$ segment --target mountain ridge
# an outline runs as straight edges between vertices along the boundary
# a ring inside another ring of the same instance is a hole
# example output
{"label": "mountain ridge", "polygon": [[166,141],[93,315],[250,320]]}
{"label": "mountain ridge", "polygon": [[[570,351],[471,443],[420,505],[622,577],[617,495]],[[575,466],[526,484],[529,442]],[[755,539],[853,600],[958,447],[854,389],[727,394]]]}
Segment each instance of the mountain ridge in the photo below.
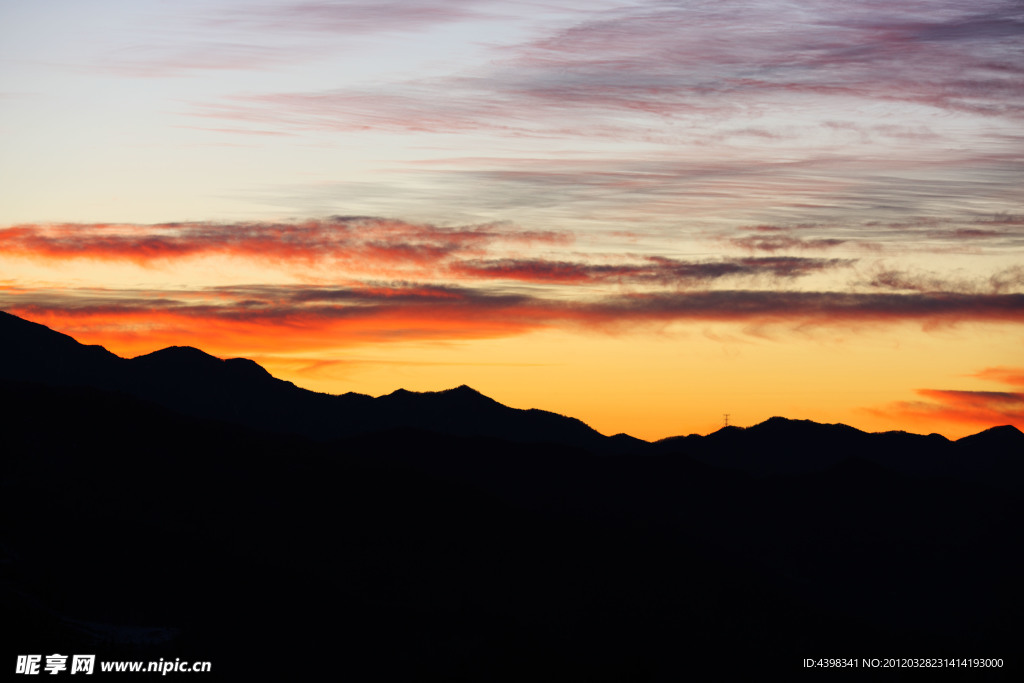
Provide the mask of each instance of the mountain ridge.
{"label": "mountain ridge", "polygon": [[[64,333],[0,310],[0,328],[4,333],[0,349],[9,351],[27,347],[29,340],[33,345],[46,340],[41,346],[46,349],[79,350],[83,355],[87,353],[105,361],[124,362],[140,365],[151,364],[177,366],[176,369],[193,367],[198,362],[212,368],[232,367],[246,370],[242,374],[269,378],[312,395],[327,396],[334,398],[369,398],[375,401],[384,400],[394,401],[417,397],[458,398],[463,401],[475,401],[514,410],[555,415],[584,424],[578,419],[537,408],[519,409],[511,408],[465,384],[445,389],[428,391],[416,391],[400,388],[378,397],[351,391],[340,394],[326,394],[299,387],[292,382],[275,377],[255,361],[245,358],[220,358],[195,347],[183,345],[174,345],[130,358],[121,358],[100,345],[85,345]],[[727,434],[751,430],[784,430],[798,424],[815,429],[837,429],[850,430],[862,434],[909,434],[915,436],[926,436],[900,430],[881,432],[869,432],[841,423],[821,423],[806,419],[773,416],[748,428],[732,425],[703,436],[720,438]],[[995,425],[980,432],[953,440],[938,434],[934,435],[955,443],[991,432],[1001,434],[1003,439],[1013,434],[1024,436],[1022,432],[1012,425]],[[652,444],[665,444],[699,435],[672,435],[651,442],[625,433],[613,435]],[[75,377],[64,377],[62,381],[74,381]],[[25,335],[24,330],[31,330],[31,335]],[[16,373],[5,372],[5,377]]]}
{"label": "mountain ridge", "polygon": [[497,438],[516,443],[553,443],[599,453],[683,455],[708,464],[767,477],[822,470],[853,457],[861,457],[891,469],[920,475],[975,479],[999,486],[1024,486],[1024,461],[1013,453],[1024,453],[1024,434],[1012,425],[996,426],[954,441],[937,434],[923,435],[900,431],[868,432],[840,423],[832,424],[775,416],[750,427],[728,426],[706,435],[673,436],[651,442],[625,434],[604,436],[579,419],[535,408],[523,409],[508,407],[465,384],[438,391],[419,392],[402,389],[377,397],[351,392],[336,395],[315,392],[275,377],[253,360],[241,358],[222,359],[191,346],[172,346],[126,360],[97,345],[84,345],[63,333],[0,311],[0,378],[62,386],[82,386],[120,392],[196,417],[217,419],[280,434],[294,434],[323,441],[398,429],[424,430],[453,436]]}
{"label": "mountain ridge", "polygon": [[0,312],[0,378],[63,386],[83,386],[119,391],[195,416],[222,419],[279,433],[294,433],[317,439],[334,439],[360,433],[409,427],[465,436],[493,436],[514,441],[546,441],[587,446],[601,451],[605,437],[579,420],[543,410],[510,408],[464,384],[436,392],[417,392],[401,389],[376,398],[353,392],[337,395],[318,393],[273,376],[255,361],[242,358],[222,359],[190,346],[172,346],[125,360],[100,346],[86,346],[69,336],[5,312]]}

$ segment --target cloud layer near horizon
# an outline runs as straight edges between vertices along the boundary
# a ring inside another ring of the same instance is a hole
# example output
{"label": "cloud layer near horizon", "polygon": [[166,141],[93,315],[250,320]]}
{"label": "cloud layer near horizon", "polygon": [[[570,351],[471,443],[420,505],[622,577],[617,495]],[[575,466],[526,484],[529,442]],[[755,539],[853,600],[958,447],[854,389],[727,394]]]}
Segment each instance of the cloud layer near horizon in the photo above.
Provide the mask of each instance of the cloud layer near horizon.
{"label": "cloud layer near horizon", "polygon": [[970,281],[896,268],[869,259],[870,248],[854,259],[829,255],[842,240],[804,238],[773,226],[754,226],[732,241],[737,251],[710,258],[687,259],[643,252],[612,254],[579,250],[577,235],[563,231],[533,231],[497,224],[444,227],[362,215],[291,222],[18,225],[0,229],[0,257],[58,269],[77,262],[117,264],[188,274],[195,259],[228,259],[263,272],[278,272],[273,284],[244,282],[230,287],[197,282],[188,287],[120,287],[9,288],[0,292],[0,303],[9,309],[77,325],[106,318],[108,333],[121,327],[180,330],[189,320],[199,328],[233,322],[250,328],[321,327],[340,344],[347,325],[354,339],[477,337],[515,335],[527,330],[563,326],[588,326],[610,330],[684,321],[734,321],[795,327],[855,322],[945,324],[965,321],[1024,323],[1024,270],[1015,265]]}
{"label": "cloud layer near horizon", "polygon": [[287,345],[294,349],[340,347],[362,343],[425,339],[470,339],[513,336],[537,329],[564,328],[638,332],[645,326],[712,321],[781,326],[786,329],[855,324],[914,323],[930,326],[972,322],[1024,324],[1024,294],[964,294],[948,292],[861,293],[742,290],[667,291],[588,295],[573,299],[547,294],[454,285],[428,285],[398,282],[364,283],[358,286],[260,286],[148,291],[72,289],[23,292],[0,290],[0,301],[6,310],[72,332],[86,331],[110,341],[133,339],[152,346],[178,344],[187,337],[194,346],[206,344],[223,353],[226,328],[235,327],[236,342],[248,336],[247,346],[280,349],[282,335],[293,334]]}

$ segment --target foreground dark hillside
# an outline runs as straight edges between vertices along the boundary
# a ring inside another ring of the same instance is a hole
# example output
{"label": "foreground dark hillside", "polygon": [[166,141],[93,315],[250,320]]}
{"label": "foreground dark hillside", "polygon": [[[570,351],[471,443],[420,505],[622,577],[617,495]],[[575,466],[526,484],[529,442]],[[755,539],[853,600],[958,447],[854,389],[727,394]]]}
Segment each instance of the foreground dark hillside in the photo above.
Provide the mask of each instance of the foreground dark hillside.
{"label": "foreground dark hillside", "polygon": [[970,680],[1019,680],[1024,558],[1021,548],[1024,435],[1008,426],[952,442],[938,435],[868,434],[849,427],[775,418],[758,426],[648,443],[625,437],[603,437],[576,420],[540,411],[513,411],[466,387],[439,393],[333,397],[300,390],[243,359],[221,361],[194,349],[170,349],[129,361],[6,314],[0,317],[0,400],[4,404],[0,480],[0,604],[8,662],[19,654],[96,653],[99,659],[211,660],[216,680],[336,678],[355,681],[672,681],[683,679],[925,680],[935,673],[903,670],[828,672],[801,668],[803,658],[1003,658],[1005,669],[944,671],[942,676]]}
{"label": "foreground dark hillside", "polygon": [[[246,681],[258,671],[289,679],[336,673],[350,680],[644,681],[771,672],[808,677],[798,663],[806,656],[946,656],[1015,658],[1023,598],[1018,534],[1024,511],[1016,494],[984,485],[898,475],[858,458],[800,475],[758,477],[709,466],[683,455],[596,456],[581,450],[398,430],[322,444],[174,414],[159,406],[96,390],[6,382],[0,386],[6,405],[0,575],[9,653],[94,652],[110,657],[210,659],[221,676]],[[907,672],[875,673],[882,680],[910,679]],[[970,674],[982,681],[1010,673],[1005,671]]]}

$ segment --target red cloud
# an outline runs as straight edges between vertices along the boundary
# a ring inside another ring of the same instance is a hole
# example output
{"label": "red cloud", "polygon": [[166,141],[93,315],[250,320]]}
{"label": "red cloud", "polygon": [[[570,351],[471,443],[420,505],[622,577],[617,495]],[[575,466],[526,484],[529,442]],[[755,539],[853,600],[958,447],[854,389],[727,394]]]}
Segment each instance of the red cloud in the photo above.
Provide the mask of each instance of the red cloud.
{"label": "red cloud", "polygon": [[974,375],[976,377],[1018,387],[1024,388],[1024,368],[995,367],[983,369]]}
{"label": "red cloud", "polygon": [[68,332],[88,342],[109,345],[116,352],[143,352],[163,345],[188,344],[238,356],[240,349],[297,351],[394,340],[461,339],[514,336],[535,329],[581,325],[606,329],[633,328],[639,325],[691,320],[724,321],[802,326],[858,322],[891,322],[917,320],[927,324],[973,320],[1024,323],[1024,294],[869,294],[754,290],[665,292],[596,297],[586,292],[576,299],[554,298],[489,289],[398,282],[344,287],[258,286],[179,291],[122,291],[84,290],[0,292],[0,304],[8,311]]}
{"label": "red cloud", "polygon": [[297,223],[170,223],[151,225],[113,224],[87,224],[19,225],[0,230],[0,250],[9,255],[53,261],[87,259],[149,265],[209,255],[222,255],[303,267],[317,262],[343,266],[347,275],[358,273],[404,277],[454,276],[461,279],[513,280],[549,284],[579,284],[605,282],[654,285],[691,286],[730,277],[794,278],[852,264],[847,260],[780,256],[696,261],[688,261],[649,255],[633,263],[596,263],[588,261],[557,261],[535,258],[487,258],[496,249],[532,244],[563,245],[573,240],[569,233],[517,230],[497,225],[443,227],[370,217],[338,217]]}
{"label": "red cloud", "polygon": [[[915,392],[927,400],[896,402],[884,409],[868,409],[873,414],[916,422],[929,423],[943,421],[979,427],[987,427],[1008,424],[1024,429],[1024,391],[984,391],[920,389]],[[1024,390],[1024,368],[997,367],[984,369],[972,376],[1005,384]]]}
{"label": "red cloud", "polygon": [[461,288],[397,283],[340,288],[298,286],[288,287],[259,286],[188,291],[162,291],[114,292],[98,290],[35,292],[30,301],[1,298],[7,311],[68,333],[86,343],[101,344],[120,354],[138,354],[171,345],[193,345],[217,354],[238,355],[241,349],[260,351],[298,351],[341,347],[361,343],[431,339],[466,339],[513,336],[550,324],[550,317],[538,313],[526,298]]}
{"label": "red cloud", "polygon": [[871,409],[871,413],[907,421],[928,423],[945,422],[985,427],[1009,424],[1024,430],[1024,392],[1000,392],[922,389],[916,391],[928,401],[898,402],[883,410]]}
{"label": "red cloud", "polygon": [[204,255],[228,255],[260,260],[309,262],[338,261],[364,266],[394,266],[431,264],[452,255],[481,255],[488,246],[500,243],[534,243],[564,244],[572,239],[569,235],[552,232],[520,231],[492,224],[452,227],[417,224],[376,217],[336,217],[295,223],[170,223],[151,225],[113,224],[27,224],[0,229],[0,250],[10,255],[52,260],[83,259],[131,262],[142,265]]}

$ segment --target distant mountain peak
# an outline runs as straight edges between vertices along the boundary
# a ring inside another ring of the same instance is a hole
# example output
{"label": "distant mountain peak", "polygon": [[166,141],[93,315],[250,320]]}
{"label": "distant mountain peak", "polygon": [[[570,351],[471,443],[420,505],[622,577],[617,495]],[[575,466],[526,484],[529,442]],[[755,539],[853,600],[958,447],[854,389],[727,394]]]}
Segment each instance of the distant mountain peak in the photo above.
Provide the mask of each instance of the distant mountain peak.
{"label": "distant mountain peak", "polygon": [[743,432],[745,428],[734,425],[726,425],[711,434],[734,434]]}
{"label": "distant mountain peak", "polygon": [[1016,446],[1019,444],[1024,445],[1024,434],[1016,427],[1012,425],[1003,425],[990,428],[975,434],[964,437],[955,442],[959,444],[972,443],[976,444],[983,443],[995,447],[1002,445],[1009,445]]}
{"label": "distant mountain peak", "polygon": [[980,434],[988,434],[988,433],[1008,436],[1016,438],[1020,437],[1024,437],[1024,433],[1014,425],[1002,425],[990,428],[979,433]]}
{"label": "distant mountain peak", "polygon": [[497,402],[478,391],[464,384],[456,387],[438,391],[426,391],[420,392],[399,388],[381,398],[439,397],[455,398],[465,400],[471,399],[476,400],[483,399],[489,402]]}
{"label": "distant mountain peak", "polygon": [[812,421],[808,419],[787,418],[782,416],[773,416],[755,426],[798,425],[805,425],[812,424]]}
{"label": "distant mountain peak", "polygon": [[456,387],[438,392],[444,394],[466,396],[481,397],[488,398],[483,394],[465,384],[463,384]]}
{"label": "distant mountain peak", "polygon": [[171,346],[150,353],[135,357],[131,360],[137,360],[149,358],[172,359],[211,359],[219,361],[222,360],[195,347],[187,346]]}

